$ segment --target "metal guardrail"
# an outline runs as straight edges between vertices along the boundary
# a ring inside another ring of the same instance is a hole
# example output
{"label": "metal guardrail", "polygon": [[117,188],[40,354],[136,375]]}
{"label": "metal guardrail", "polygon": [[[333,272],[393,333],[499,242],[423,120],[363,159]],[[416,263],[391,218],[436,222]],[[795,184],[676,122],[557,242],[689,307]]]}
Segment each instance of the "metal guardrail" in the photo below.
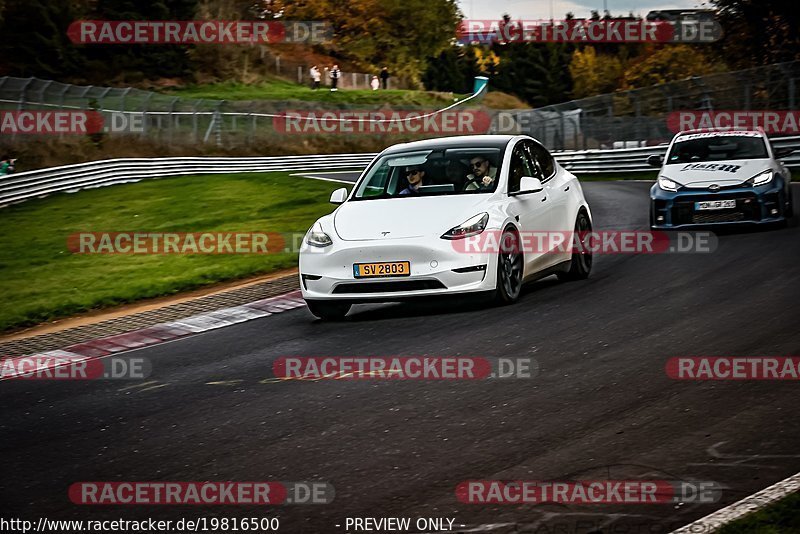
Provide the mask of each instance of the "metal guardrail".
{"label": "metal guardrail", "polygon": [[[60,192],[75,192],[80,190],[139,181],[143,179],[196,174],[215,174],[249,172],[323,170],[340,169],[358,169],[366,167],[377,154],[371,153],[267,157],[178,157],[156,158],[128,158],[104,160],[17,173],[5,179],[0,179],[0,207]],[[608,173],[626,173],[656,170],[645,162],[648,156],[654,154],[664,155],[667,145],[659,146],[624,149],[553,152],[554,156],[567,170],[579,174]],[[773,146],[777,148],[796,148],[799,152],[783,160],[791,167],[800,167],[800,136],[771,139]]]}
{"label": "metal guardrail", "polygon": [[318,170],[364,168],[377,154],[346,154],[262,157],[178,157],[156,158],[127,158],[104,160],[17,173],[0,180],[0,207],[60,192],[75,192],[79,190],[139,181],[143,179],[196,174],[216,174],[250,172]]}

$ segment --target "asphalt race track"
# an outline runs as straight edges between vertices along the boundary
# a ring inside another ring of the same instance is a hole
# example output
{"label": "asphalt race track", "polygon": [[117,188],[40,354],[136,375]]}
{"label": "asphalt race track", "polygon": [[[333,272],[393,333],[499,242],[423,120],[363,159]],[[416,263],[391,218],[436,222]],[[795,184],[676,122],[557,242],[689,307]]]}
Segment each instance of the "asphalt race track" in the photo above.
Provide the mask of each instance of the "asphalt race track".
{"label": "asphalt race track", "polygon": [[[279,516],[282,532],[343,533],[345,517],[450,517],[469,528],[490,532],[667,532],[800,471],[800,430],[798,382],[696,382],[671,380],[664,372],[667,359],[674,356],[783,356],[800,354],[797,304],[800,300],[800,228],[724,233],[714,254],[612,255],[597,257],[590,280],[563,284],[551,277],[529,285],[518,304],[494,309],[453,301],[357,306],[344,323],[321,323],[302,308],[135,352],[152,360],[154,372],[147,385],[113,382],[44,382],[8,381],[0,383],[3,507],[11,517],[65,519]],[[74,482],[132,480],[329,481],[337,491],[331,505],[285,505],[264,510],[256,507],[76,506],[67,499],[67,487]],[[672,505],[470,505],[458,503],[453,490],[461,481],[479,479],[635,479],[714,480],[724,487],[721,503]],[[538,377],[528,380],[432,381],[271,381],[273,360],[282,356],[426,356],[534,357],[541,365]],[[649,183],[591,182],[583,184],[598,229],[647,229]]]}

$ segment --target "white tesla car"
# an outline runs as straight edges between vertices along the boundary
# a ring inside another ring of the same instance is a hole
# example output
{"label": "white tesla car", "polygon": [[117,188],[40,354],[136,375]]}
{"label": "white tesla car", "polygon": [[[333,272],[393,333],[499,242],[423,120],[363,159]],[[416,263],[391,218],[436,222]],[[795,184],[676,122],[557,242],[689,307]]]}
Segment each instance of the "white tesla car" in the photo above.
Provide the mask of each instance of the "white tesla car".
{"label": "white tesla car", "polygon": [[340,206],[332,213],[321,218],[308,230],[300,251],[299,268],[302,293],[311,312],[320,319],[342,319],[354,303],[400,301],[417,297],[484,292],[504,304],[518,299],[522,284],[554,273],[562,280],[586,279],[592,267],[592,254],[561,246],[556,239],[535,240],[527,238],[538,233],[558,233],[572,236],[574,231],[591,231],[591,213],[577,178],[560,166],[541,144],[529,136],[487,135],[433,139],[396,145],[385,150],[371,162],[349,193],[344,187],[333,192],[330,201]]}

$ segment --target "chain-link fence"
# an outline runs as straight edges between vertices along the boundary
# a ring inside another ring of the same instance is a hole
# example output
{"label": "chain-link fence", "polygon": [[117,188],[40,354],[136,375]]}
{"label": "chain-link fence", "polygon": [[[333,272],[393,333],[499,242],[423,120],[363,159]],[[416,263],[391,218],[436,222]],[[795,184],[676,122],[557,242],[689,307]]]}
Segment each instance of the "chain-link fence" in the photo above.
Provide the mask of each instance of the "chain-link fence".
{"label": "chain-link fence", "polygon": [[[551,149],[621,148],[657,144],[669,140],[676,133],[667,125],[670,114],[686,110],[722,111],[795,110],[798,102],[797,87],[800,76],[800,61],[698,77],[634,90],[601,95],[536,109],[514,112],[512,122],[516,122],[516,131],[529,134],[541,140]],[[495,131],[509,130],[509,125],[500,123]]]}
{"label": "chain-link fence", "polygon": [[[540,140],[551,150],[631,148],[658,144],[669,140],[676,131],[668,125],[671,114],[685,110],[710,110],[796,110],[796,88],[800,73],[800,62],[791,62],[740,71],[718,74],[634,90],[603,95],[536,109],[498,111],[474,107],[469,108],[482,116],[469,124],[485,124],[483,131],[461,130],[455,124],[449,129],[425,130],[402,139],[473,133],[526,133]],[[170,146],[208,144],[223,147],[263,146],[278,139],[287,140],[286,131],[281,128],[280,117],[287,112],[311,113],[352,111],[362,113],[374,112],[389,116],[391,112],[426,114],[436,110],[384,104],[365,105],[352,103],[262,100],[249,101],[190,99],[131,88],[79,86],[44,80],[0,77],[0,110],[94,110],[103,116],[103,135],[127,136]],[[372,134],[385,136],[387,146],[397,141],[403,131],[377,128]],[[356,86],[361,78],[365,83],[369,75],[344,73],[339,86],[347,90],[347,80]],[[9,136],[20,142],[37,137],[13,134],[4,128],[0,140]],[[310,130],[300,135],[333,135],[330,130]],[[361,135],[347,133],[347,128],[336,128],[333,133],[340,136]],[[307,70],[297,70],[298,80],[307,82]],[[333,119],[344,125],[353,119]]]}
{"label": "chain-link fence", "polygon": [[[32,78],[1,77],[0,82],[0,110],[12,111],[73,110],[94,111],[102,116],[104,127],[98,134],[137,138],[168,145],[211,143],[221,147],[233,147],[259,144],[285,135],[275,123],[287,112],[356,111],[360,112],[379,111],[385,113],[394,110],[422,110],[417,106],[392,106],[388,104],[362,105],[332,102],[325,103],[296,100],[257,100],[243,101],[233,100],[191,99],[132,88],[116,88],[74,85]],[[339,85],[344,91],[368,75],[344,72]],[[35,140],[36,136],[22,134],[4,127],[0,140],[10,138],[16,141]],[[62,137],[73,132],[55,133]]]}

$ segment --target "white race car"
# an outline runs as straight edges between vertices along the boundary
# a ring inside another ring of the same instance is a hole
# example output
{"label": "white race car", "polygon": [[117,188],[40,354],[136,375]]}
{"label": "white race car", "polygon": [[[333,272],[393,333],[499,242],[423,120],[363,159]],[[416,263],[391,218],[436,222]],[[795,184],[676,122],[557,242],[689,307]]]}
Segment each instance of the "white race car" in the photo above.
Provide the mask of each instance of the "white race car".
{"label": "white race car", "polygon": [[577,178],[558,164],[540,143],[528,136],[488,135],[433,139],[391,146],[376,157],[361,175],[350,194],[345,187],[333,192],[330,201],[340,205],[334,212],[319,219],[307,232],[300,250],[299,267],[302,294],[312,314],[322,319],[342,319],[354,303],[400,301],[418,297],[485,292],[501,303],[513,302],[519,297],[522,283],[553,274],[564,280],[586,279],[592,267],[591,252],[563,246],[563,239],[526,239],[535,234],[583,235],[591,230],[591,213]]}

